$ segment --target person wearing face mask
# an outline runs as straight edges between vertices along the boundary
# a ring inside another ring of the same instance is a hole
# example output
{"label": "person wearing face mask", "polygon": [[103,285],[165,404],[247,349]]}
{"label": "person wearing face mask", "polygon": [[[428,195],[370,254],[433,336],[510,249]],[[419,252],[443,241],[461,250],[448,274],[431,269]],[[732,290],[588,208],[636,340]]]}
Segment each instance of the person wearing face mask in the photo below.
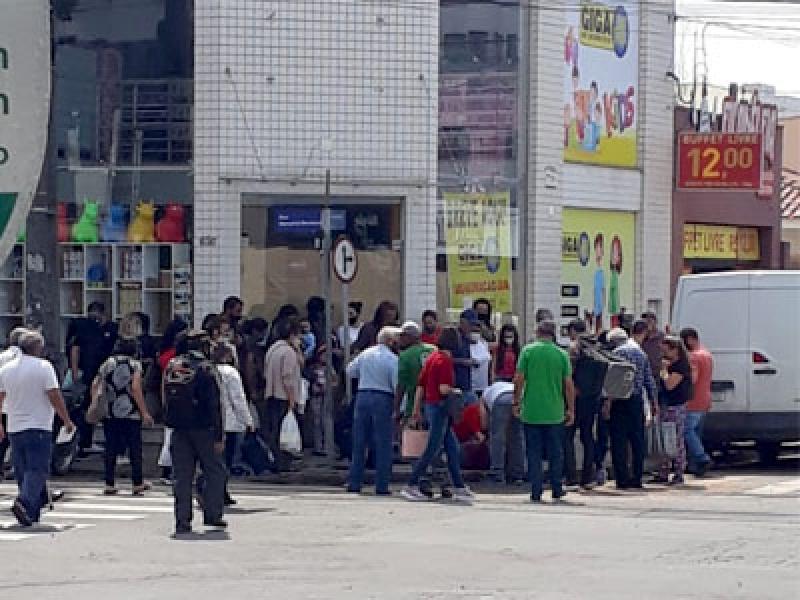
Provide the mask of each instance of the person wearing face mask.
{"label": "person wearing face mask", "polygon": [[458,336],[459,342],[458,347],[454,349],[452,356],[455,373],[455,386],[463,392],[465,405],[469,405],[477,399],[472,390],[472,370],[480,364],[471,357],[471,348],[473,336],[473,331],[481,327],[474,310],[468,309],[461,312],[458,329]]}
{"label": "person wearing face mask", "polygon": [[256,402],[262,434],[276,459],[275,471],[287,470],[288,464],[280,450],[280,429],[284,418],[289,411],[293,410],[302,392],[301,381],[304,360],[300,347],[301,328],[296,319],[289,318],[276,325],[274,333],[277,340],[266,353],[264,364],[265,384],[264,397]]}
{"label": "person wearing face mask", "polygon": [[517,328],[511,324],[506,324],[501,328],[498,344],[494,352],[494,370],[493,368],[494,379],[508,382],[512,382],[516,369],[517,360],[519,356],[521,347],[520,348],[519,334]]}
{"label": "person wearing face mask", "polygon": [[81,405],[80,417],[77,423],[79,438],[79,445],[83,455],[89,450],[103,451],[100,447],[95,448],[92,443],[94,428],[82,418],[90,402],[89,389],[101,365],[110,357],[117,340],[117,325],[107,319],[104,303],[92,302],[88,307],[87,316],[71,321],[66,335],[69,366],[73,381],[81,383],[85,387],[86,393]]}
{"label": "person wearing face mask", "polygon": [[361,329],[363,324],[360,319],[363,303],[355,301],[348,304],[348,321],[347,325],[342,324],[337,329],[336,333],[339,343],[343,347],[351,347],[358,338]]}
{"label": "person wearing face mask", "polygon": [[480,397],[485,389],[492,383],[492,373],[491,364],[492,358],[488,343],[482,335],[479,327],[475,326],[470,336],[470,356],[473,361],[473,366],[471,372],[471,377],[472,391],[476,398]]}
{"label": "person wearing face mask", "polygon": [[492,343],[496,342],[497,338],[495,330],[492,324],[492,306],[490,301],[485,298],[479,298],[473,302],[473,309],[475,312],[480,323],[480,332],[482,336],[487,342]]}

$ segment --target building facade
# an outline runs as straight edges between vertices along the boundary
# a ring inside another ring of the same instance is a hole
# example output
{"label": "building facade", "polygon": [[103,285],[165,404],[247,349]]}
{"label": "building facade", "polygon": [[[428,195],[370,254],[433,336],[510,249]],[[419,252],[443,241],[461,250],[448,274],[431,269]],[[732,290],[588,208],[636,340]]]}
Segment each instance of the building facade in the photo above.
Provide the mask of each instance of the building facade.
{"label": "building facade", "polygon": [[[687,190],[675,189],[672,206],[672,246],[671,281],[674,289],[680,275],[743,269],[777,269],[782,267],[781,233],[781,185],[772,185],[768,196],[754,190]],[[780,182],[782,156],[783,128],[773,125],[774,138],[771,146],[775,149],[771,161],[771,181]],[[678,132],[695,129],[689,124],[689,111],[677,108],[675,122],[676,142]],[[718,121],[713,130],[718,130]]]}
{"label": "building facade", "polygon": [[[498,3],[473,0],[356,1],[158,0],[141,5],[79,1],[55,15],[56,73],[55,102],[58,185],[66,229],[83,220],[88,199],[99,211],[98,246],[72,248],[71,228],[63,243],[62,314],[81,314],[92,297],[106,300],[116,316],[136,302],[136,289],[122,297],[130,272],[126,249],[143,254],[139,293],[141,309],[158,312],[159,329],[177,311],[198,321],[233,293],[243,296],[249,312],[271,318],[282,304],[300,305],[321,292],[324,267],[319,249],[323,207],[330,206],[332,235],[348,234],[359,253],[359,270],[348,295],[364,304],[366,319],[382,299],[397,301],[404,317],[415,318],[430,307],[451,318],[477,298],[488,297],[504,319],[515,319],[532,333],[535,309],[549,307],[562,323],[579,316],[607,328],[623,313],[653,309],[665,318],[669,310],[674,89],[668,77],[673,55],[673,1],[597,3]],[[130,232],[167,218],[179,223],[182,235],[138,238]],[[88,281],[88,267],[103,263],[108,277]],[[190,293],[176,285],[186,281],[184,263],[191,263]],[[333,284],[333,304],[340,304],[340,285]],[[74,266],[84,281],[70,281]]]}

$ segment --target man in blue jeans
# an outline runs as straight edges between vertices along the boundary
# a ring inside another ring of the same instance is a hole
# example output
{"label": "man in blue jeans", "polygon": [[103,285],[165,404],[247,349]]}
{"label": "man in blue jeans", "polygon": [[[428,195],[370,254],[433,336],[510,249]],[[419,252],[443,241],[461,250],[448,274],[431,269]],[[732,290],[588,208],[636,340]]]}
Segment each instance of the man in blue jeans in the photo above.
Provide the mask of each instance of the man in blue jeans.
{"label": "man in blue jeans", "polygon": [[[39,521],[45,495],[46,482],[50,467],[52,443],[52,427],[55,411],[60,416],[68,432],[73,432],[75,428],[67,412],[52,365],[41,358],[44,348],[44,340],[38,332],[26,331],[20,336],[19,345],[22,355],[0,369],[0,409],[5,408],[8,416],[8,429],[19,493],[12,506],[11,510],[20,525],[27,528]],[[0,440],[6,436],[6,431],[0,425]]]}
{"label": "man in blue jeans", "polygon": [[545,320],[538,323],[535,342],[524,347],[520,353],[514,380],[514,414],[520,417],[524,427],[527,447],[529,478],[531,485],[531,502],[541,503],[543,490],[543,451],[546,446],[553,501],[558,503],[566,494],[562,485],[562,477],[564,457],[564,426],[572,426],[574,419],[575,391],[571,376],[571,366],[568,354],[555,344],[556,326],[553,320]]}
{"label": "man in blue jeans", "polygon": [[392,349],[401,333],[398,327],[384,327],[378,332],[377,345],[367,349],[350,362],[346,369],[348,378],[358,378],[358,388],[355,403],[352,458],[347,491],[353,493],[360,493],[362,485],[365,466],[368,432],[372,433],[374,441],[376,472],[376,495],[390,495],[389,487],[392,469],[393,417],[396,411],[395,399],[398,377],[398,358]]}

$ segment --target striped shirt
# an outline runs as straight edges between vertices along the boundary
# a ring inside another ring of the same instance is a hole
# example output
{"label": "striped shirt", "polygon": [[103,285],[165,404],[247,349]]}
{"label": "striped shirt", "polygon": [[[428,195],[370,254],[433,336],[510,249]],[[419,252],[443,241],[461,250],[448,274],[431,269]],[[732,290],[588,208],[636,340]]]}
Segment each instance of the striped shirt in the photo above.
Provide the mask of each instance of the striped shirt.
{"label": "striped shirt", "polygon": [[649,398],[652,402],[656,397],[656,386],[648,357],[634,339],[629,339],[626,343],[620,346],[613,351],[614,355],[624,359],[634,365],[635,369],[634,385],[633,387],[632,396],[641,396],[643,389],[646,389]]}

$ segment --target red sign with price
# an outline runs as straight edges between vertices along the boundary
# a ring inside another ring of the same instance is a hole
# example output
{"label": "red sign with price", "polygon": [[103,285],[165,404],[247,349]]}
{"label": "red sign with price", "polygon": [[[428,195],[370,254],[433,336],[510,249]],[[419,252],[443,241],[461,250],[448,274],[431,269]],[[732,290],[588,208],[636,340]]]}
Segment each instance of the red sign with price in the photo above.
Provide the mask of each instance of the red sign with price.
{"label": "red sign with price", "polygon": [[685,132],[679,134],[677,188],[683,189],[730,190],[758,190],[761,185],[761,133],[705,133]]}

